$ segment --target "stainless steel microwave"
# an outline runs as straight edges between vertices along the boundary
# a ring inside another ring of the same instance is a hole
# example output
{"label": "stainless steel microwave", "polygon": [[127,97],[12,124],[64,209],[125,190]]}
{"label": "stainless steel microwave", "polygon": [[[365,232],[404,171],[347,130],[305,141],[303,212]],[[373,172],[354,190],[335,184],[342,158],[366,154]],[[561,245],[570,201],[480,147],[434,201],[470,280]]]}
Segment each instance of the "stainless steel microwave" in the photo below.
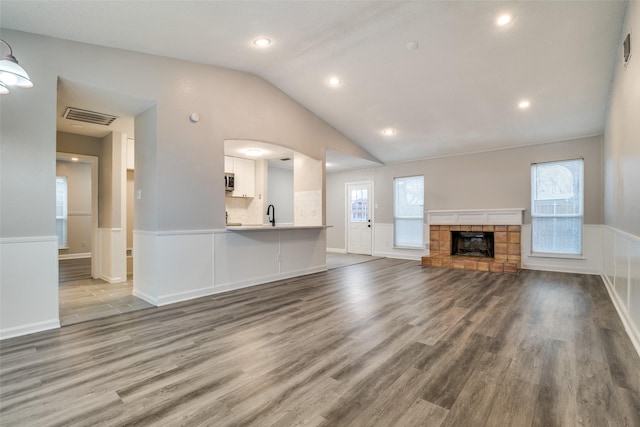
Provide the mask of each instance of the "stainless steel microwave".
{"label": "stainless steel microwave", "polygon": [[235,178],[233,173],[225,173],[225,191],[228,192],[233,192],[234,190],[234,184]]}

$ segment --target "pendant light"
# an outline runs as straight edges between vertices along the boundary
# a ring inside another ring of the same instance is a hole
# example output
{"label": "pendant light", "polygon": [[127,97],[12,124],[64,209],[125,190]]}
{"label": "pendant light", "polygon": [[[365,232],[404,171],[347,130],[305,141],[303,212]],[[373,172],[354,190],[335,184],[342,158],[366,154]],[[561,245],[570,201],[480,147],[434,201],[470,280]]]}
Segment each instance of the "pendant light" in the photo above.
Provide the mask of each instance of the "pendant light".
{"label": "pendant light", "polygon": [[0,42],[4,43],[9,49],[9,53],[0,60],[0,94],[5,94],[9,92],[9,87],[14,86],[26,88],[34,87],[26,71],[19,65],[17,60],[13,55],[11,46],[4,40],[0,39]]}

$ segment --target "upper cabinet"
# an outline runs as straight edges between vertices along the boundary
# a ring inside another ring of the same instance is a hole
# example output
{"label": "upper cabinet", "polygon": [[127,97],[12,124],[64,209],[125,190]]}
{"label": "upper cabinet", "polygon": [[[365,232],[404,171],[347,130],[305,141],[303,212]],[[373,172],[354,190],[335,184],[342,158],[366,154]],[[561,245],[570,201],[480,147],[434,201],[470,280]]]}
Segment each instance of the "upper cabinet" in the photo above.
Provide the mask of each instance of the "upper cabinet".
{"label": "upper cabinet", "polygon": [[224,169],[225,173],[234,173],[234,190],[231,194],[232,197],[244,197],[251,198],[255,196],[255,162],[252,160],[235,157],[225,156],[225,164]]}

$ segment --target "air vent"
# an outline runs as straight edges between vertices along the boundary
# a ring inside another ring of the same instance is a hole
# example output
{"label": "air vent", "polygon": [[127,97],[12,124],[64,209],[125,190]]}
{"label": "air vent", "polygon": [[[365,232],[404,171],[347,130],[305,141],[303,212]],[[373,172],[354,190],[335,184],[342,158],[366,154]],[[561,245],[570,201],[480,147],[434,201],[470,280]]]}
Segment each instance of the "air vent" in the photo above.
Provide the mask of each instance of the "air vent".
{"label": "air vent", "polygon": [[115,121],[119,117],[111,115],[87,110],[80,109],[72,107],[68,107],[65,112],[63,116],[64,118],[88,123],[103,125],[108,126]]}

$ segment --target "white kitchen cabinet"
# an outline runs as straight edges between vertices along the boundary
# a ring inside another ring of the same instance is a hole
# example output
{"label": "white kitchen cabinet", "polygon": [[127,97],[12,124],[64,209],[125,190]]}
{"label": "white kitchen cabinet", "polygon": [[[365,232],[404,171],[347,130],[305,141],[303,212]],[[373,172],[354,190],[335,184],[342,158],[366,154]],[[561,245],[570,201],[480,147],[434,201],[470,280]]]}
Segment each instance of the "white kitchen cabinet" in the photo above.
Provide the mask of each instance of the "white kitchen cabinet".
{"label": "white kitchen cabinet", "polygon": [[234,163],[233,159],[235,158],[228,156],[224,156],[224,172],[227,173],[233,173],[234,171]]}
{"label": "white kitchen cabinet", "polygon": [[231,194],[232,197],[243,197],[252,198],[255,194],[255,164],[254,160],[225,156],[225,173],[234,173],[234,190]]}

